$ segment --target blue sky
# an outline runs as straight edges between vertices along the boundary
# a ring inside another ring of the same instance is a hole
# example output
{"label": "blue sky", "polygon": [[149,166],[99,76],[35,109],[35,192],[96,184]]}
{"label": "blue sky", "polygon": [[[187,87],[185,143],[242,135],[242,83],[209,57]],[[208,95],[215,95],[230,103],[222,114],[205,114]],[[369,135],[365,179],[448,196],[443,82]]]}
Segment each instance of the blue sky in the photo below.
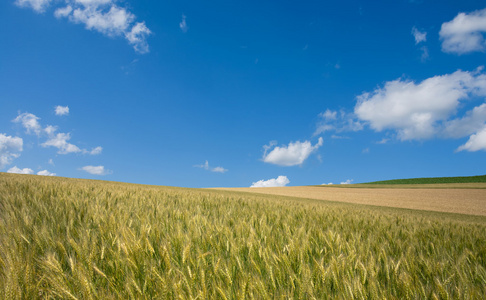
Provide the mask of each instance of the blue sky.
{"label": "blue sky", "polygon": [[486,5],[484,1],[303,1],[219,1],[7,0],[0,4],[0,171],[189,187],[229,187],[355,183],[398,178],[485,175],[486,149],[486,49]]}

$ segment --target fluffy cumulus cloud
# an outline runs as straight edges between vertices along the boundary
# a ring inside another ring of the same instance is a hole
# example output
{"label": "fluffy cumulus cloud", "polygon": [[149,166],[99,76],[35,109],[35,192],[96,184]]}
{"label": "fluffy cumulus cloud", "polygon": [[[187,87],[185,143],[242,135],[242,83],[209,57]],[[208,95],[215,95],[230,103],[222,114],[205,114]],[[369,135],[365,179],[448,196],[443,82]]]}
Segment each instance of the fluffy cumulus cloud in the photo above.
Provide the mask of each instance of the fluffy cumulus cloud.
{"label": "fluffy cumulus cloud", "polygon": [[59,116],[68,115],[69,113],[69,107],[67,106],[56,106],[55,109],[55,114]]}
{"label": "fluffy cumulus cloud", "polygon": [[78,153],[83,151],[77,146],[68,142],[71,138],[70,134],[68,133],[58,133],[54,135],[53,135],[45,142],[40,145],[43,147],[54,147],[58,149],[58,154],[61,154]]}
{"label": "fluffy cumulus cloud", "polygon": [[469,112],[461,119],[454,118],[462,101],[469,100],[473,98],[486,96],[486,77],[481,67],[472,72],[463,71],[459,70],[451,74],[431,77],[419,83],[408,80],[399,79],[385,83],[383,87],[377,89],[370,93],[364,93],[357,97],[358,102],[355,107],[354,112],[359,119],[367,122],[372,129],[380,131],[388,129],[397,131],[397,137],[401,140],[424,140],[439,136],[445,138],[462,137],[476,132],[481,129],[486,121],[485,107],[481,105]]}
{"label": "fluffy cumulus cloud", "polygon": [[0,169],[2,169],[6,166],[10,164],[16,158],[20,156],[20,152],[23,150],[23,139],[19,137],[8,136],[4,134],[0,133]]}
{"label": "fluffy cumulus cloud", "polygon": [[274,146],[277,144],[275,142],[271,142],[270,145],[264,146],[265,152],[263,156],[263,160],[264,162],[282,166],[291,166],[302,165],[305,160],[314,152],[323,145],[323,141],[322,137],[320,137],[317,144],[312,145],[310,141],[300,142],[301,141],[293,142],[289,143],[288,146]]}
{"label": "fluffy cumulus cloud", "polygon": [[33,174],[34,172],[33,170],[29,168],[25,168],[21,169],[16,166],[13,167],[7,170],[7,173],[24,174]]}
{"label": "fluffy cumulus cloud", "polygon": [[30,134],[34,133],[35,134],[39,136],[42,132],[42,128],[38,120],[41,119],[36,116],[30,113],[22,113],[17,116],[13,121],[15,123],[19,123],[25,128],[27,133]]}
{"label": "fluffy cumulus cloud", "polygon": [[31,8],[37,12],[43,12],[52,4],[57,6],[54,12],[55,18],[66,18],[71,22],[84,25],[86,29],[93,30],[110,37],[124,37],[134,48],[138,53],[145,53],[149,52],[149,47],[146,39],[152,33],[145,24],[145,22],[135,22],[136,16],[127,9],[116,4],[117,0],[61,0],[57,1],[45,0],[16,0],[16,4],[20,7],[26,7]]}
{"label": "fluffy cumulus cloud", "polygon": [[249,186],[253,188],[264,187],[281,187],[285,186],[290,183],[289,178],[288,180],[287,176],[278,176],[277,178],[273,178],[268,180],[260,180],[256,182],[253,182],[251,186]]}
{"label": "fluffy cumulus cloud", "polygon": [[38,172],[37,171],[37,175],[46,176],[54,176],[57,174],[55,173],[50,172],[47,170],[43,170]]}
{"label": "fluffy cumulus cloud", "polygon": [[477,151],[481,150],[486,151],[486,126],[484,126],[481,130],[474,134],[470,136],[468,141],[463,145],[458,148],[457,151],[464,151],[462,150],[471,151]]}
{"label": "fluffy cumulus cloud", "polygon": [[479,10],[469,13],[460,13],[452,20],[442,24],[439,34],[442,41],[442,50],[445,52],[460,54],[470,53],[476,51],[486,51],[486,43],[483,35],[486,33],[486,7],[485,9]]}
{"label": "fluffy cumulus cloud", "polygon": [[342,182],[339,183],[342,185],[351,184],[353,181],[353,179],[347,179],[346,181]]}
{"label": "fluffy cumulus cloud", "polygon": [[94,166],[88,165],[90,166],[85,166],[80,169],[90,174],[97,175],[107,175],[112,173],[112,171],[107,169],[106,170],[104,166]]}
{"label": "fluffy cumulus cloud", "polygon": [[[33,170],[29,168],[25,168],[21,169],[16,166],[13,167],[7,170],[7,173],[24,174],[34,174],[34,172]],[[37,175],[46,176],[54,176],[57,174],[47,171],[49,170],[44,170],[37,172]]]}
{"label": "fluffy cumulus cloud", "polygon": [[209,166],[209,162],[206,160],[204,164],[198,165],[193,166],[199,168],[200,168],[213,172],[220,173],[224,173],[228,171],[228,170],[224,168],[219,166],[217,167],[211,167]]}

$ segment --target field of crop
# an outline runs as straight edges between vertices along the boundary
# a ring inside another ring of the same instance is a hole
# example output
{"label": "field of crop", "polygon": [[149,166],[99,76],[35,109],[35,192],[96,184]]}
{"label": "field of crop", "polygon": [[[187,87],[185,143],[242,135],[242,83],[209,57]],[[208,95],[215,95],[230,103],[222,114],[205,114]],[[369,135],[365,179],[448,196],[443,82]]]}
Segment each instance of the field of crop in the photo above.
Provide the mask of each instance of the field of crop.
{"label": "field of crop", "polygon": [[272,187],[266,188],[223,188],[218,190],[223,190],[243,192],[295,197],[329,201],[333,201],[360,204],[391,207],[464,214],[486,216],[486,183],[457,183],[455,184],[399,185],[372,185],[364,184],[321,186]]}
{"label": "field of crop", "polygon": [[210,190],[147,186],[119,183],[0,173],[0,294],[6,299],[295,299],[483,299],[486,294],[486,219],[481,217],[456,216],[452,214],[430,213],[267,195]]}
{"label": "field of crop", "polygon": [[439,184],[462,183],[486,183],[486,175],[481,176],[474,176],[452,177],[440,177],[422,178],[400,179],[381,181],[371,182],[366,184],[381,184],[379,185],[386,184]]}

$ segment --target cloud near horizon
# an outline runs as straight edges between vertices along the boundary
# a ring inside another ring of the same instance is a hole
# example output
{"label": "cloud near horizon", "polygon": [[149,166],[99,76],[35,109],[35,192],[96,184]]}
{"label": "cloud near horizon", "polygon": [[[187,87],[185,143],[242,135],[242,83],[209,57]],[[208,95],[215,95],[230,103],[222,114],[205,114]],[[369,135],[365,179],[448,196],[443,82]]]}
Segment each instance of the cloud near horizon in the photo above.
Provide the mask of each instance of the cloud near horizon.
{"label": "cloud near horizon", "polygon": [[251,188],[270,187],[281,187],[285,186],[290,183],[289,178],[288,180],[287,176],[277,176],[279,177],[267,180],[261,180],[252,183]]}
{"label": "cloud near horizon", "polygon": [[[310,141],[306,141],[302,142],[299,141],[295,142],[291,142],[286,146],[275,146],[276,142],[272,142],[268,145],[264,146],[265,151],[263,157],[264,162],[273,164],[281,166],[291,166],[302,165],[305,160],[320,147],[323,145],[323,139],[321,136],[318,140],[318,143],[313,146]],[[268,152],[271,148],[272,150]]]}
{"label": "cloud near horizon", "polygon": [[152,33],[146,25],[144,21],[140,22],[135,22],[136,16],[126,8],[121,7],[116,4],[117,0],[62,0],[58,1],[44,0],[16,0],[15,4],[20,7],[33,9],[36,13],[44,13],[47,8],[52,4],[57,6],[54,13],[55,18],[67,18],[70,22],[78,24],[83,24],[87,30],[93,30],[109,37],[124,37],[137,53],[143,54],[149,52],[149,47],[146,39]]}
{"label": "cloud near horizon", "polygon": [[[15,166],[6,171],[8,172],[6,173],[23,174],[34,174],[34,172],[33,170],[29,168],[25,168],[21,169],[16,166]],[[44,170],[37,172],[37,175],[46,176],[54,176],[57,174],[47,171],[49,170]]]}
{"label": "cloud near horizon", "polygon": [[21,152],[23,151],[23,139],[19,137],[8,136],[5,134],[0,133],[0,170],[6,166],[12,163],[14,159],[19,157]]}

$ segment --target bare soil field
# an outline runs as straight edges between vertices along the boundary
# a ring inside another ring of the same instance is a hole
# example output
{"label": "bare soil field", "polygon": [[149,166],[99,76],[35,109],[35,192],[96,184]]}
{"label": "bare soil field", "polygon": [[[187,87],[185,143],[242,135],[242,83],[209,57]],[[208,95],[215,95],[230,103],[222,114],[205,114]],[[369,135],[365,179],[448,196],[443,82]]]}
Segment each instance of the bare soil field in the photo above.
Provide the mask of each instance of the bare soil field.
{"label": "bare soil field", "polygon": [[410,188],[393,186],[381,187],[356,187],[359,185],[351,185],[347,187],[317,186],[281,187],[261,188],[218,188],[222,190],[235,191],[286,196],[323,200],[380,206],[403,208],[421,210],[455,213],[473,215],[486,216],[486,190],[483,184],[478,184],[471,186],[461,186],[458,184],[446,185],[442,188],[438,188],[436,184],[433,187],[423,188],[416,186]]}

